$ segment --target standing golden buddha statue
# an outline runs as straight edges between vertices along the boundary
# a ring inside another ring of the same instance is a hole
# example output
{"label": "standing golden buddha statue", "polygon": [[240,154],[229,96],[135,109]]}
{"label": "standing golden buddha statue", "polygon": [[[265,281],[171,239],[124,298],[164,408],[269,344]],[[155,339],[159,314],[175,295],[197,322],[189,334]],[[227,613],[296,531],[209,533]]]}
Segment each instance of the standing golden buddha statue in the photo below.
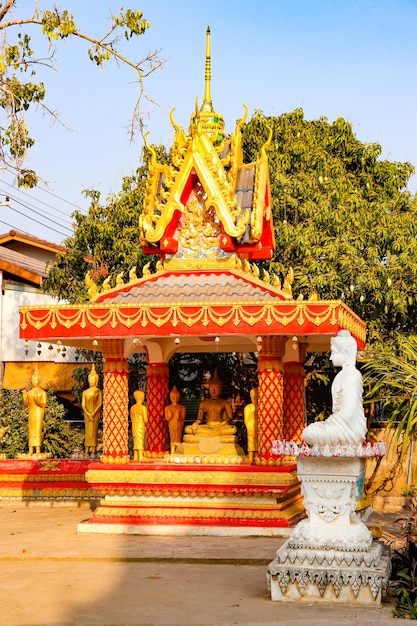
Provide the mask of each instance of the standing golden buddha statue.
{"label": "standing golden buddha statue", "polygon": [[247,440],[248,458],[250,463],[253,463],[255,454],[258,448],[257,443],[258,415],[258,391],[254,388],[250,390],[250,398],[253,401],[244,407],[244,421],[247,431]]}
{"label": "standing golden buddha statue", "polygon": [[85,450],[86,454],[91,453],[95,454],[97,450],[98,432],[98,426],[101,414],[102,402],[102,393],[101,389],[97,387],[99,378],[95,368],[94,363],[88,377],[89,388],[84,391],[82,395],[82,408],[84,413],[85,431]]}
{"label": "standing golden buddha statue", "polygon": [[175,452],[176,447],[182,442],[182,434],[186,413],[186,406],[179,404],[180,394],[175,385],[170,393],[171,404],[165,407],[165,418],[168,422],[171,454]]}
{"label": "standing golden buddha statue", "polygon": [[40,455],[43,436],[42,432],[45,408],[47,403],[47,393],[40,387],[41,377],[36,366],[31,380],[32,384],[32,389],[23,391],[23,400],[24,406],[28,408],[29,434],[29,454],[33,455],[36,449],[36,454]]}
{"label": "standing golden buddha statue", "polygon": [[130,414],[132,426],[132,432],[134,452],[134,461],[142,461],[145,447],[145,443],[146,425],[148,421],[148,408],[143,404],[145,397],[145,392],[142,390],[137,390],[133,393],[136,403],[130,408]]}

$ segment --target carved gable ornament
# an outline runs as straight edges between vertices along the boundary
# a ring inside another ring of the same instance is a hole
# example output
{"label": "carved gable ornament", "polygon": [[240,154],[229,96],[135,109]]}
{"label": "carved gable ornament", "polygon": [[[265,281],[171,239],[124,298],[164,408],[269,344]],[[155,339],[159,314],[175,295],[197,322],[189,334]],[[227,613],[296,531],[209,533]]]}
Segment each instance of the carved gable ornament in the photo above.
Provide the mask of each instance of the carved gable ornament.
{"label": "carved gable ornament", "polygon": [[272,257],[274,242],[268,162],[266,151],[272,137],[265,143],[256,162],[248,164],[243,163],[241,133],[248,111],[238,122],[234,133],[228,139],[224,133],[224,122],[222,116],[214,111],[210,93],[210,33],[207,29],[205,92],[203,104],[191,117],[189,134],[176,124],[171,111],[170,120],[176,132],[169,165],[159,163],[154,150],[150,146],[151,156],[143,209],[140,219],[141,238],[145,253],[160,254],[166,268],[190,266],[190,261],[206,259],[204,266],[228,265],[232,268],[237,257],[249,259],[267,259]]}

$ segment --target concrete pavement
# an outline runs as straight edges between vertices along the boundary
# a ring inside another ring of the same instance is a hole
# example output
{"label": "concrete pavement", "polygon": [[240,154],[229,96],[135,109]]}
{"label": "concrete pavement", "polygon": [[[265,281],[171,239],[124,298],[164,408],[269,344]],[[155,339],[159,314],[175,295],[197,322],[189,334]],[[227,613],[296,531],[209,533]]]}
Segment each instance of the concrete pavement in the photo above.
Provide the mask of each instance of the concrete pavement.
{"label": "concrete pavement", "polygon": [[[38,505],[1,501],[0,505],[1,625],[18,626],[96,626],[157,626],[230,626],[234,624],[249,626],[284,624],[296,626],[307,623],[312,626],[332,621],[339,626],[364,623],[370,626],[395,626],[403,621],[391,617],[393,602],[384,602],[381,608],[371,609],[348,607],[302,605],[271,602],[266,583],[266,567],[284,540],[276,537],[182,537],[127,535],[77,534],[77,524],[88,518],[90,511],[86,506]],[[390,513],[379,517],[374,515],[374,521],[383,520],[385,541],[395,540],[400,531],[394,521],[399,515]]]}

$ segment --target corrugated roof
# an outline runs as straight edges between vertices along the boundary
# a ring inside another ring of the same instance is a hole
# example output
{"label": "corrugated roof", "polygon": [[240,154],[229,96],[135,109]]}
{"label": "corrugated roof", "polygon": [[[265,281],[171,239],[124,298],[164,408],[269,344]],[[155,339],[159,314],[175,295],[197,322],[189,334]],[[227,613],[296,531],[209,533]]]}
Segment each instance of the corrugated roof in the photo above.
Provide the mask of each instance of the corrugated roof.
{"label": "corrugated roof", "polygon": [[0,264],[1,262],[32,273],[44,278],[46,277],[46,267],[44,262],[32,258],[5,247],[0,247]]}
{"label": "corrugated roof", "polygon": [[125,291],[111,292],[107,295],[101,294],[98,300],[106,304],[114,303],[123,304],[176,303],[186,303],[191,306],[195,303],[199,305],[206,303],[212,304],[216,301],[227,302],[242,302],[279,299],[280,295],[272,288],[256,284],[257,280],[246,279],[231,272],[218,273],[202,272],[186,273],[164,274],[160,277],[135,285]]}
{"label": "corrugated roof", "polygon": [[15,241],[23,242],[32,245],[38,246],[49,249],[53,251],[65,251],[66,247],[37,237],[23,232],[13,229],[8,232],[0,234],[0,246],[3,246],[8,243]]}

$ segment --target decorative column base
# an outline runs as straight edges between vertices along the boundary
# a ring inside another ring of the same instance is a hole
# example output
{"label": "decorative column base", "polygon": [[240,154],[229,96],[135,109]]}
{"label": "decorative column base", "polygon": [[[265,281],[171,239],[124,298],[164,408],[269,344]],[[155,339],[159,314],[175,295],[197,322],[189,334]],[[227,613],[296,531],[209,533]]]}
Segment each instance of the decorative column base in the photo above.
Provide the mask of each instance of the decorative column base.
{"label": "decorative column base", "polygon": [[357,482],[363,468],[364,460],[360,458],[332,457],[298,457],[298,472],[308,518],[298,523],[283,546],[277,551],[275,560],[268,565],[267,578],[272,601],[352,604],[378,606],[388,587],[390,571],[390,560],[389,549],[372,540],[372,536],[366,525],[356,516]]}

